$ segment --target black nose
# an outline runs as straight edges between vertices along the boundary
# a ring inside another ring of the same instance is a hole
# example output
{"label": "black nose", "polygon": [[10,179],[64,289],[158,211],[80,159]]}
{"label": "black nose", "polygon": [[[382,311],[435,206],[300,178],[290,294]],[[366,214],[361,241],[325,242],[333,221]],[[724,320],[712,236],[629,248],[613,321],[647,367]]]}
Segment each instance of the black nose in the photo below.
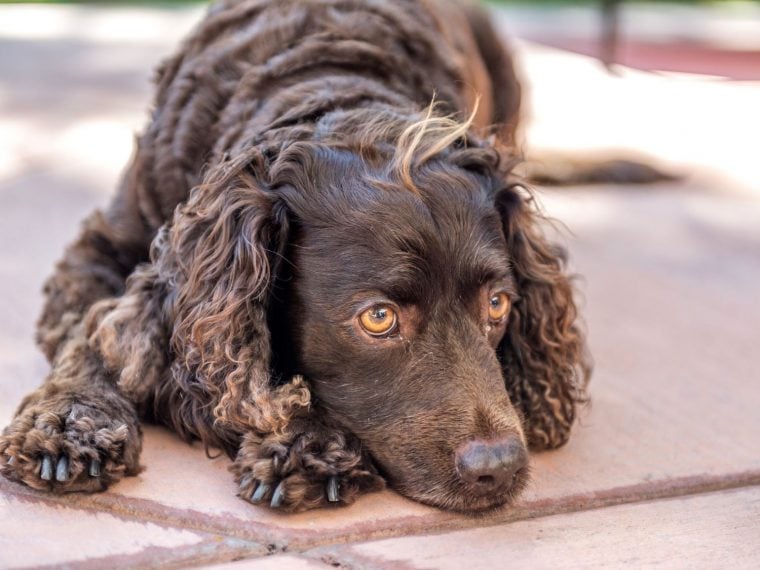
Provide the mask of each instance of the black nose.
{"label": "black nose", "polygon": [[475,493],[483,495],[497,491],[503,491],[511,487],[518,471],[527,465],[527,452],[521,440],[515,434],[503,438],[492,440],[475,439],[467,442],[458,448],[455,455],[456,470],[460,478],[470,486]]}

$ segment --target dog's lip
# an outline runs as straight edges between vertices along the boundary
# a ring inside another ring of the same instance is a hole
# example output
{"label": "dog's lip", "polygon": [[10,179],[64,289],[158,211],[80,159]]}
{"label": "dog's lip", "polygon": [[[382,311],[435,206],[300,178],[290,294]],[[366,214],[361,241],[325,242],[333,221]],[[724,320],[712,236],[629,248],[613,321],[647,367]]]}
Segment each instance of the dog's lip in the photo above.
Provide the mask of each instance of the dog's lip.
{"label": "dog's lip", "polygon": [[450,481],[446,484],[450,490],[442,499],[425,492],[416,492],[408,487],[405,489],[396,487],[402,494],[412,499],[437,508],[468,515],[481,515],[496,511],[513,503],[528,483],[529,468],[525,467],[517,471],[510,486],[504,485],[489,494],[481,495],[475,493],[460,481]]}
{"label": "dog's lip", "polygon": [[477,496],[464,494],[460,495],[459,503],[445,506],[437,504],[438,508],[442,507],[452,511],[467,515],[474,515],[485,514],[499,510],[505,507],[511,503],[514,497],[510,491],[499,495]]}
{"label": "dog's lip", "polygon": [[496,510],[513,503],[516,498],[522,491],[527,484],[529,469],[525,467],[516,472],[509,484],[505,484],[491,493],[480,495],[469,492],[465,489],[459,493],[459,497],[464,497],[462,506],[453,508],[460,512],[477,514]]}

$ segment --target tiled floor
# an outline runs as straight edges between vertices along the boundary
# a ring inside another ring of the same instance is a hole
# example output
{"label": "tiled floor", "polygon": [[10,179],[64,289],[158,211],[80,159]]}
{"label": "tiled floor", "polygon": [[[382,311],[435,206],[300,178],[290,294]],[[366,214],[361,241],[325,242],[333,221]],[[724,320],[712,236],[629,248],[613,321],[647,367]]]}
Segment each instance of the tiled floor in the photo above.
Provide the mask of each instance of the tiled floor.
{"label": "tiled floor", "polygon": [[[611,79],[589,60],[523,44],[519,55],[533,87],[533,124],[528,137],[547,147],[614,147],[653,151],[672,167],[694,174],[682,182],[641,188],[580,188],[542,193],[545,209],[568,226],[563,236],[579,274],[596,368],[591,390],[593,400],[568,447],[533,458],[534,481],[517,506],[478,519],[447,514],[408,501],[389,491],[366,497],[352,507],[288,516],[257,508],[238,500],[225,459],[208,460],[200,446],[187,446],[162,428],[146,428],[143,472],[100,495],[52,497],[0,480],[0,568],[55,566],[106,568],[199,566],[237,568],[447,568],[632,566],[701,567],[758,567],[760,560],[760,378],[756,363],[760,324],[760,168],[747,146],[760,133],[760,85],[723,83],[688,77],[652,77],[631,72]],[[105,202],[129,153],[131,133],[142,125],[150,96],[148,72],[198,14],[194,11],[151,12],[35,8],[33,32],[21,25],[31,12],[3,7],[0,11],[0,420],[4,426],[22,395],[41,381],[47,366],[32,344],[33,324],[41,302],[39,286],[86,212]],[[685,128],[700,111],[699,128]]]}

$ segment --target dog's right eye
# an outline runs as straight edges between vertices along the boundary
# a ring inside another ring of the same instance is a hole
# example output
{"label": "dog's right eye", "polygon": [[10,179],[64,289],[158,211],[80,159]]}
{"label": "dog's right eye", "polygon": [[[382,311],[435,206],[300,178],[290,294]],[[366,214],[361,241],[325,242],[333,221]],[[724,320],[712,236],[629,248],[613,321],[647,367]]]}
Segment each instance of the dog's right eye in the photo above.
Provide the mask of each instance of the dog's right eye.
{"label": "dog's right eye", "polygon": [[493,322],[498,322],[505,318],[510,308],[510,301],[508,295],[502,291],[493,295],[489,300],[488,311],[489,319]]}
{"label": "dog's right eye", "polygon": [[362,312],[359,318],[360,324],[365,331],[372,336],[383,336],[391,334],[397,325],[397,316],[395,310],[386,305],[376,305]]}

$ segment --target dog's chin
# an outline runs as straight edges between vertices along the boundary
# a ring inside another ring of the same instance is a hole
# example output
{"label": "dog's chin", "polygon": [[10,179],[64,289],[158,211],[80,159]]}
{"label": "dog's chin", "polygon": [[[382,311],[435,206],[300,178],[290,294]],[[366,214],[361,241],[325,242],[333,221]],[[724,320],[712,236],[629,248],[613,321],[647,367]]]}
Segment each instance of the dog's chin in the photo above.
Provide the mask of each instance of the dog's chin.
{"label": "dog's chin", "polygon": [[529,478],[529,471],[527,467],[517,472],[510,487],[487,494],[477,494],[458,481],[448,481],[425,489],[417,485],[393,485],[400,492],[409,498],[421,503],[445,510],[476,516],[490,513],[504,509],[512,505],[527,485]]}

